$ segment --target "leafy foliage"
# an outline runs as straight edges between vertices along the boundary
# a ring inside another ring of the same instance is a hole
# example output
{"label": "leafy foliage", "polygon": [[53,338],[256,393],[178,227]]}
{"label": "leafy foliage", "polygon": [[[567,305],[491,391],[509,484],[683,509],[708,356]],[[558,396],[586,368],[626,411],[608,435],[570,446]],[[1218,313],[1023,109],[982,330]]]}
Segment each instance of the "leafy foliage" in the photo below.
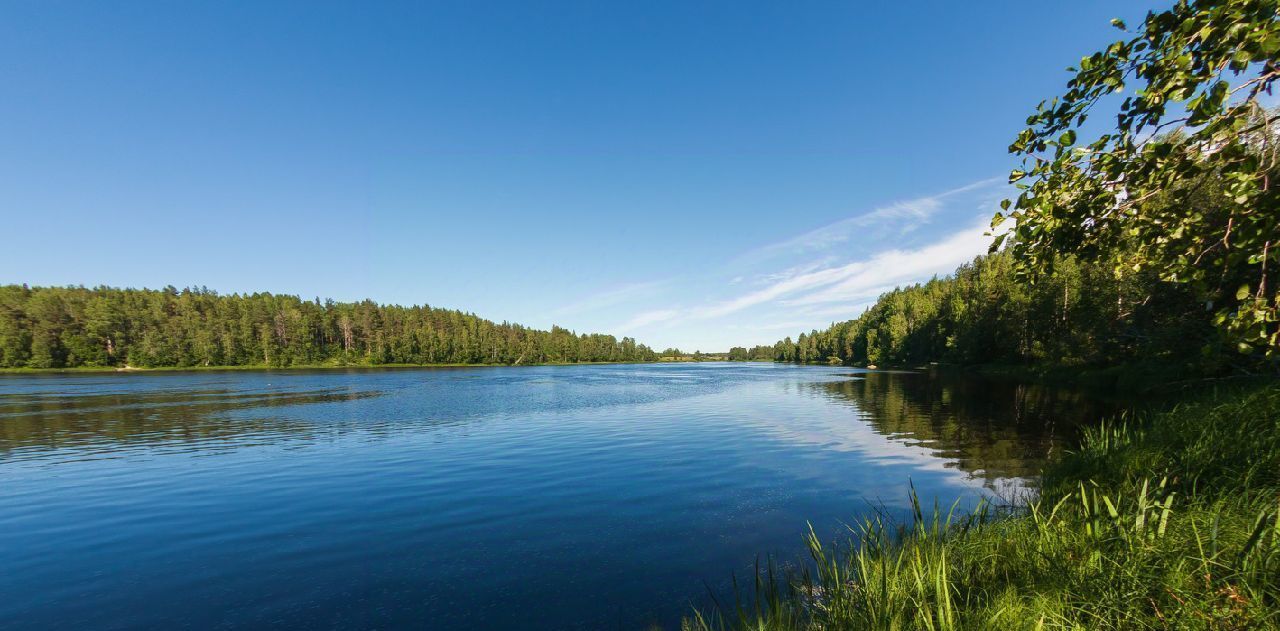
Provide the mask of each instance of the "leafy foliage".
{"label": "leafy foliage", "polygon": [[729,352],[727,359],[730,361],[763,361],[772,360],[774,355],[774,350],[772,346],[758,345],[749,349],[745,347],[732,347]]}
{"label": "leafy foliage", "polygon": [[656,361],[654,351],[630,338],[617,339],[608,335],[579,335],[557,326],[546,332],[508,323],[499,324],[459,311],[420,306],[379,305],[371,301],[340,303],[265,293],[222,296],[208,289],[162,290],[69,287],[0,286],[0,367],[58,368],[129,365],[139,367],[431,364],[503,364],[602,361]]}
{"label": "leafy foliage", "polygon": [[[1010,249],[1022,270],[1034,278],[1067,252],[1091,260],[1110,260],[1118,269],[1151,270],[1164,280],[1187,284],[1216,311],[1216,322],[1232,336],[1240,351],[1280,357],[1280,297],[1275,276],[1280,263],[1280,193],[1274,184],[1280,172],[1276,112],[1267,110],[1260,101],[1280,75],[1280,3],[1275,0],[1181,0],[1167,11],[1150,13],[1132,36],[1082,59],[1062,96],[1041,103],[1008,149],[1024,162],[1009,178],[1022,190],[1016,199],[1002,202],[1009,215],[997,214],[993,227],[1011,218]],[[1081,142],[1089,119],[1114,106],[1116,125],[1087,143]]]}

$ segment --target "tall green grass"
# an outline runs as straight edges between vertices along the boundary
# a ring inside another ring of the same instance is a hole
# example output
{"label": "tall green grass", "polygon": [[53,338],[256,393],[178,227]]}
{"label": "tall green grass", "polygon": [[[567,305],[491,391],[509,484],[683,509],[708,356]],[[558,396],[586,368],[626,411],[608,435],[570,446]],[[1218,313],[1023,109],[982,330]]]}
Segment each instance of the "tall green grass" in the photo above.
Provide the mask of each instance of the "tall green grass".
{"label": "tall green grass", "polygon": [[850,528],[843,542],[824,542],[810,529],[808,544],[811,560],[801,572],[780,578],[771,565],[757,573],[753,590],[729,607],[724,602],[686,618],[685,630],[792,629],[1280,629],[1280,385],[1271,384],[1206,395],[1162,414],[1105,423],[1086,432],[1079,449],[1047,468],[1040,497],[1010,516],[985,505],[963,515],[936,507],[925,512],[916,500],[910,523],[896,524],[879,515]]}

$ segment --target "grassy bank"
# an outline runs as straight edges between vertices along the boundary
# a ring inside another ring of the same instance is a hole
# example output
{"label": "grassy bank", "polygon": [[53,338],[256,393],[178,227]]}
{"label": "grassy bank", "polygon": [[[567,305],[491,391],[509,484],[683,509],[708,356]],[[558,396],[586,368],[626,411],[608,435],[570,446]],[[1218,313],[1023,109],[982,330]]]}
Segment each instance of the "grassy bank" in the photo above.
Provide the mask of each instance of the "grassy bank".
{"label": "grassy bank", "polygon": [[764,571],[738,605],[729,603],[686,620],[685,629],[1280,629],[1280,385],[1273,382],[1206,391],[1168,411],[1105,423],[1087,432],[1079,449],[1047,469],[1041,498],[1010,515],[988,508],[963,516],[917,509],[910,525],[871,520],[853,528],[848,540],[835,545],[809,538],[812,561],[802,574],[774,580]]}

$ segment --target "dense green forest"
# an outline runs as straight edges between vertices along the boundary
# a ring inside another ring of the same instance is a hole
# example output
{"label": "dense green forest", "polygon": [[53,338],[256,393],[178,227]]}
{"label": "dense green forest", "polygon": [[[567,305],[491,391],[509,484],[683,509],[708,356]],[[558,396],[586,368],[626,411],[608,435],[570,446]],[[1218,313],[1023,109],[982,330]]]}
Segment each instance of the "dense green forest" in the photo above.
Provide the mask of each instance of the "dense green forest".
{"label": "dense green forest", "polygon": [[19,368],[255,366],[428,364],[513,364],[587,362],[656,361],[656,352],[630,338],[576,333],[556,326],[547,332],[504,322],[500,324],[460,311],[421,306],[380,305],[373,302],[341,303],[265,293],[220,295],[207,289],[164,290],[0,285],[0,367]]}
{"label": "dense green forest", "polygon": [[726,353],[719,352],[705,353],[698,351],[687,353],[677,348],[667,348],[661,354],[661,360],[667,361],[774,361],[774,347],[761,345],[749,349],[742,347],[733,347]]}
{"label": "dense green forest", "polygon": [[773,346],[758,345],[750,348],[742,347],[732,347],[729,352],[727,359],[730,361],[766,361],[775,359],[775,352]]}
{"label": "dense green forest", "polygon": [[969,364],[1036,364],[1096,366],[1157,361],[1202,372],[1217,372],[1250,360],[1234,352],[1200,297],[1181,284],[1165,282],[1151,274],[1116,273],[1110,263],[1084,262],[1066,256],[1035,283],[1024,282],[1008,252],[997,252],[962,266],[951,276],[889,291],[857,318],[778,342],[772,349],[776,361],[913,366],[933,361]]}

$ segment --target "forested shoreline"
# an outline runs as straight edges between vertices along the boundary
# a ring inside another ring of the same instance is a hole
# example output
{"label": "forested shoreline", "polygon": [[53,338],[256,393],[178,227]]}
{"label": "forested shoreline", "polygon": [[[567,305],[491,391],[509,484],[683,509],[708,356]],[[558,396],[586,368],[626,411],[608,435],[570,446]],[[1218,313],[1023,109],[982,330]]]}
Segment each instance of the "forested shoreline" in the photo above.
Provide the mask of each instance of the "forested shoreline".
{"label": "forested shoreline", "polygon": [[0,368],[53,369],[128,367],[144,368],[428,365],[451,364],[514,364],[657,361],[656,352],[631,338],[597,334],[580,334],[558,327],[545,331],[505,322],[499,324],[462,311],[422,306],[380,305],[370,300],[354,303],[302,299],[297,296],[265,293],[221,295],[209,289],[134,289],[0,285]]}
{"label": "forested shoreline", "polygon": [[969,365],[1026,365],[1094,367],[1161,362],[1168,369],[1213,375],[1256,360],[1235,352],[1206,309],[1204,299],[1180,284],[1165,282],[1150,274],[1116,274],[1112,263],[1083,262],[1066,256],[1036,283],[1024,282],[1008,251],[978,257],[957,269],[952,275],[894,289],[883,295],[859,317],[780,341],[771,348],[774,360],[782,362],[915,367],[932,361]]}

